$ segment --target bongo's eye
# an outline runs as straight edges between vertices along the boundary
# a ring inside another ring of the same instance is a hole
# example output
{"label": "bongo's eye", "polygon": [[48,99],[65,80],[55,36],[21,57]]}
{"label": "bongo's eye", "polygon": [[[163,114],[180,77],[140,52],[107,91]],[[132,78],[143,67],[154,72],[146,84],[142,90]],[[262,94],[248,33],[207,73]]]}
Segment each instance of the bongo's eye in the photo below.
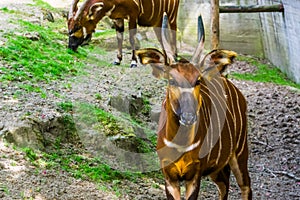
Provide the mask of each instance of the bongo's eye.
{"label": "bongo's eye", "polygon": [[177,83],[174,79],[170,79],[169,81],[169,85],[173,86],[177,86],[178,84]]}

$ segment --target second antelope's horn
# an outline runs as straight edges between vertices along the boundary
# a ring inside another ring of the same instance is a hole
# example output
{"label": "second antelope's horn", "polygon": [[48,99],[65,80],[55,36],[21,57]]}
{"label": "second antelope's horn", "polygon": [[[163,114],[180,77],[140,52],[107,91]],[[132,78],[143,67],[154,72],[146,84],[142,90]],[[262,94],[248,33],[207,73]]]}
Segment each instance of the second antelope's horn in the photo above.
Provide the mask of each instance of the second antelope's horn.
{"label": "second antelope's horn", "polygon": [[73,14],[77,9],[77,5],[79,1],[80,0],[73,0],[73,1],[70,8],[69,12],[69,16],[67,17],[70,19],[75,16]]}
{"label": "second antelope's horn", "polygon": [[80,7],[76,13],[75,18],[74,16],[74,20],[79,20],[77,19],[81,20],[80,19],[83,14],[84,9],[85,11],[86,5],[87,5],[89,1],[87,0],[80,6]]}

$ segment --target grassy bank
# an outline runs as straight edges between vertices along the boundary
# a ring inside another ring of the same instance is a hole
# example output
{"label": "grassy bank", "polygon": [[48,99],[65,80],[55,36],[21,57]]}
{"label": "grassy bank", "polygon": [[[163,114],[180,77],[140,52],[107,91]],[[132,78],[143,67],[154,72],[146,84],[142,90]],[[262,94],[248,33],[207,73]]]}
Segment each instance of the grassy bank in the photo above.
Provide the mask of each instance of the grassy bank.
{"label": "grassy bank", "polygon": [[232,76],[237,79],[242,80],[250,80],[256,82],[265,82],[274,83],[280,85],[289,86],[294,87],[300,89],[300,85],[295,83],[292,81],[283,73],[277,68],[276,67],[269,64],[264,63],[253,57],[245,56],[240,56],[239,55],[238,60],[247,62],[248,63],[252,65],[257,67],[257,70],[253,73],[245,73],[241,74],[237,73],[233,73]]}

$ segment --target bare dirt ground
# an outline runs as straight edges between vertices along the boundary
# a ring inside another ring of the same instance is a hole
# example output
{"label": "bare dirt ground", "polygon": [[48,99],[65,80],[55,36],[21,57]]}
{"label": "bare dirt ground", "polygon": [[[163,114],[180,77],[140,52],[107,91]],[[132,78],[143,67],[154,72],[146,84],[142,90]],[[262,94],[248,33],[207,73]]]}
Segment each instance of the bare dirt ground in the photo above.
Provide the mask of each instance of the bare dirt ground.
{"label": "bare dirt ground", "polygon": [[[275,199],[282,200],[300,199],[300,93],[297,89],[283,86],[279,86],[269,83],[257,83],[249,81],[242,81],[232,80],[244,94],[248,103],[249,129],[249,141],[250,151],[249,166],[254,199],[271,200]],[[72,85],[71,89],[63,87],[66,82],[55,82],[45,85],[40,85],[49,93],[46,99],[35,93],[24,93],[17,99],[13,98],[18,83],[13,82],[5,85],[0,84],[0,120],[0,132],[22,122],[22,117],[29,111],[36,116],[50,119],[57,114],[55,105],[62,100],[55,95],[53,91],[64,95],[66,99],[74,101],[84,101],[96,104],[100,107],[109,110],[108,101],[110,96],[115,93],[125,94],[130,93],[145,93],[150,94],[150,99],[153,104],[159,104],[164,96],[164,90],[163,83],[153,78],[149,68],[140,66],[134,69],[119,67],[104,68],[100,66],[90,65],[88,76],[77,77],[70,81]],[[1,140],[0,145],[0,198],[5,200],[16,199],[50,199],[66,199],[70,200],[79,199],[166,199],[162,187],[164,181],[155,178],[142,179],[135,182],[121,181],[119,185],[120,194],[116,194],[109,184],[105,183],[106,190],[101,189],[103,185],[86,180],[74,179],[72,175],[63,171],[49,170],[39,170],[26,159],[23,153],[15,149]],[[208,180],[204,178],[199,199],[217,199],[217,189]],[[15,26],[6,26],[12,16],[0,12],[0,34],[8,29],[14,30]],[[237,62],[231,67],[233,71],[245,72],[255,71],[255,67],[243,62]],[[240,199],[238,186],[232,176],[231,180],[230,199]],[[32,14],[23,18],[33,21],[40,18],[40,11],[31,7],[27,11]],[[10,9],[25,10],[18,4],[12,4],[8,0],[6,5],[1,0],[0,7],[6,6]],[[110,60],[115,57],[115,51],[106,56],[96,55],[99,60],[103,59]],[[99,93],[104,97],[100,100],[95,98],[95,93]],[[124,61],[129,63],[129,56],[126,51]],[[5,45],[5,41],[0,37],[0,45]],[[157,184],[161,187],[152,187]],[[0,65],[4,64],[0,60]]]}

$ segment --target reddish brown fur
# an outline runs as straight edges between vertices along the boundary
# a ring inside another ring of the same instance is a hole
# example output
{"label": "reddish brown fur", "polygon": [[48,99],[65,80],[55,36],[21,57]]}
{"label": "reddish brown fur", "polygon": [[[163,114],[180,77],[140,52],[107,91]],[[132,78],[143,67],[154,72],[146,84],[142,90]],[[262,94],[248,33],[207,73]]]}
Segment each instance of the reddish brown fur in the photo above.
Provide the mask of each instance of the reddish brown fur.
{"label": "reddish brown fur", "polygon": [[[161,163],[162,170],[166,181],[166,191],[167,199],[176,199],[180,200],[180,190],[179,181],[185,181],[186,185],[186,199],[197,199],[201,177],[209,175],[219,188],[220,199],[227,199],[228,195],[230,170],[233,172],[241,189],[243,199],[251,199],[252,195],[249,175],[247,167],[248,154],[247,141],[247,119],[246,114],[247,108],[245,99],[241,92],[228,80],[222,76],[218,76],[216,72],[225,68],[225,66],[231,63],[236,54],[233,52],[222,50],[216,50],[207,55],[203,64],[209,66],[198,66],[203,70],[208,72],[203,73],[197,68],[190,63],[176,63],[166,67],[161,73],[165,73],[164,77],[170,77],[171,81],[174,79],[178,82],[176,84],[170,83],[167,89],[166,99],[162,111],[160,119],[157,146],[157,150]],[[181,123],[181,114],[185,112],[184,109],[194,105],[191,101],[188,92],[193,96],[194,100],[197,119],[195,123],[186,125]],[[150,49],[137,51],[141,61],[144,65],[149,63],[153,66],[160,64],[158,60],[154,60],[162,56],[153,56],[155,52]],[[190,86],[188,88],[186,83],[182,84],[182,80],[186,80]],[[185,99],[185,97],[189,97],[188,99],[181,102],[181,98]],[[152,60],[146,57],[151,56]],[[186,108],[186,104],[191,105]],[[176,111],[181,109],[181,113]]]}
{"label": "reddish brown fur", "polygon": [[[137,24],[141,26],[162,27],[162,17],[164,12],[166,12],[171,20],[170,27],[173,31],[173,45],[176,46],[176,32],[177,26],[176,22],[179,0],[87,0],[86,4],[84,4],[84,8],[77,19],[74,18],[78,11],[77,7],[72,11],[74,11],[68,21],[69,36],[69,47],[74,50],[84,41],[84,35],[83,28],[86,28],[86,34],[90,36],[95,29],[97,24],[105,15],[114,20],[115,25],[116,27],[118,43],[118,54],[117,56],[118,60],[116,64],[120,63],[122,59],[122,46],[124,27],[124,19],[129,19],[130,41],[133,51],[131,60],[136,61],[135,52],[134,54],[135,46],[134,38],[136,33]],[[91,13],[89,11],[92,6],[103,1],[102,9],[96,12],[96,11],[99,6],[95,6]],[[160,30],[155,30],[159,41],[161,42]]]}
{"label": "reddish brown fur", "polygon": [[[72,15],[74,17],[69,18],[68,21],[68,29],[69,31],[74,29],[74,27],[78,25],[82,26],[86,28],[88,33],[93,33],[95,29],[98,22],[94,21],[91,22],[93,23],[88,23],[88,19],[85,17],[83,17],[79,20],[74,20],[75,15],[78,10],[77,3],[75,4],[77,5],[70,5],[74,7]],[[86,16],[88,13],[89,12],[89,8],[94,4],[101,1],[97,0],[89,0],[91,1],[86,1],[88,2],[85,7],[84,11],[83,16]],[[68,14],[71,15],[71,13]]]}

